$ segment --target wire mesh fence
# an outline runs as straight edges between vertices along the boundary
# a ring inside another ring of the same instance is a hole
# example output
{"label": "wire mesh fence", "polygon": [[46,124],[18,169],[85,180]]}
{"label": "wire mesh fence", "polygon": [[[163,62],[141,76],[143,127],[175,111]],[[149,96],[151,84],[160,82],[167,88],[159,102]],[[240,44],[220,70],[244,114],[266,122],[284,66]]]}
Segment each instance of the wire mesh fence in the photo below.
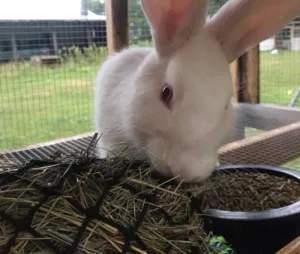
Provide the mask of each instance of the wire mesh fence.
{"label": "wire mesh fence", "polygon": [[[107,56],[106,41],[106,22],[102,12],[98,15],[90,15],[85,19],[81,19],[80,14],[81,8],[80,1],[66,1],[77,6],[76,16],[64,15],[47,14],[47,9],[41,7],[34,12],[20,20],[10,19],[0,20],[0,87],[1,91],[0,114],[1,118],[0,125],[1,132],[0,137],[0,150],[13,148],[87,132],[93,129],[92,114],[92,107],[94,80],[99,67]],[[23,11],[28,12],[34,6],[30,6]],[[42,17],[42,11],[46,17]]]}
{"label": "wire mesh fence", "polygon": [[129,14],[128,12],[129,24],[129,34],[130,44],[133,45],[145,46],[152,45],[152,40],[150,31],[149,26],[141,8],[139,0],[128,0],[128,8]]}
{"label": "wire mesh fence", "polygon": [[[66,14],[61,14],[61,19],[49,17],[47,21],[41,12],[46,8],[36,10],[38,18],[31,17],[23,17],[17,21],[15,16],[0,20],[0,87],[1,91],[0,112],[0,150],[9,149],[93,131],[93,96],[94,82],[97,71],[108,54],[106,44],[105,2],[100,0],[87,0],[87,7],[89,15],[85,20],[73,18]],[[260,102],[287,105],[295,98],[293,105],[300,106],[300,99],[296,100],[297,90],[300,86],[300,74],[298,67],[300,60],[299,42],[300,38],[300,18],[298,17],[281,31],[260,44]],[[129,32],[131,45],[147,46],[152,44],[150,31],[146,20],[139,4],[140,0],[129,0]],[[211,18],[227,0],[215,0],[210,2],[208,13]],[[78,16],[82,10],[82,3],[86,1],[75,0],[72,5],[76,5]],[[247,135],[255,135],[250,130]],[[30,11],[26,9],[25,13]]]}
{"label": "wire mesh fence", "polygon": [[[300,74],[299,70],[300,58],[300,16],[297,17],[283,29],[270,38],[260,44],[260,97],[261,103],[272,103],[287,106],[290,104],[300,88]],[[295,100],[292,106],[300,106],[300,100]]]}
{"label": "wire mesh fence", "polygon": [[[93,115],[94,81],[99,68],[108,55],[107,47],[106,28],[104,1],[98,0],[70,0],[73,6],[76,1],[78,18],[66,17],[62,13],[61,18],[46,18],[41,14],[42,10],[37,9],[38,17],[15,17],[2,19],[0,14],[0,164],[4,157],[9,161],[8,155],[1,157],[1,151],[46,141],[86,133],[94,130]],[[260,43],[260,103],[270,103],[288,106],[289,104],[300,109],[300,73],[298,69],[300,62],[300,17],[297,17],[283,29],[273,36]],[[129,6],[129,25],[130,45],[148,46],[152,44],[150,31],[146,20],[139,4],[140,0],[128,0]],[[16,160],[24,159],[29,160],[35,155],[47,153],[58,148],[65,151],[85,147],[87,141],[83,139],[67,143],[29,150],[9,155]],[[262,146],[261,159],[274,157],[274,150],[289,153],[281,144],[288,142],[294,144],[293,140],[281,140],[271,148]],[[210,0],[209,16],[214,15],[227,0]],[[281,166],[300,170],[300,157]],[[247,127],[245,137],[256,136],[264,131]],[[84,20],[80,18],[83,2],[87,3],[88,17]],[[241,153],[235,153],[235,158],[239,161],[240,157],[246,157],[244,152],[241,148]],[[22,220],[11,220],[15,224],[34,218],[30,216]],[[264,126],[270,129],[270,123],[266,120]],[[83,215],[87,212],[92,210],[83,210]],[[253,153],[249,154],[249,158],[253,158]],[[21,227],[15,225],[18,232]]]}

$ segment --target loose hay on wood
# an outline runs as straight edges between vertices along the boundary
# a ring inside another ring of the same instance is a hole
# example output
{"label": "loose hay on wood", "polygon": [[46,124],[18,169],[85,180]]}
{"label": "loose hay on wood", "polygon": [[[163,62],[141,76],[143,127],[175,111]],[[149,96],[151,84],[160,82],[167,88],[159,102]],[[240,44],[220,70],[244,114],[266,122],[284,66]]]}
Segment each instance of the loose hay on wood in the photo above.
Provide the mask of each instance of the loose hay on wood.
{"label": "loose hay on wood", "polygon": [[94,138],[89,148],[80,154],[75,154],[64,156],[55,156],[46,160],[34,160],[13,172],[7,171],[0,176],[0,252],[13,254],[64,253],[136,253],[219,253],[217,249],[209,246],[207,237],[202,228],[201,211],[194,210],[196,201],[192,195],[195,187],[199,193],[198,186],[181,184],[175,181],[163,179],[151,169],[147,163],[137,161],[133,162],[120,158],[107,160],[95,159],[92,152],[96,139]]}

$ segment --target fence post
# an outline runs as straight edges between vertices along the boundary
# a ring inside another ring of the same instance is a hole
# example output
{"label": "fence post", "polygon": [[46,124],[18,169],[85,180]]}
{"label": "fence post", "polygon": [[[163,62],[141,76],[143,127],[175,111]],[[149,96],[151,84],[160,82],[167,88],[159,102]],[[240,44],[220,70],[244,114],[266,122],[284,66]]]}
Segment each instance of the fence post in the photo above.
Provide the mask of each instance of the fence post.
{"label": "fence post", "polygon": [[52,34],[53,48],[56,55],[58,52],[58,48],[57,35],[56,31],[53,31]]}
{"label": "fence post", "polygon": [[238,72],[239,74],[238,65],[238,60],[236,60],[230,64],[230,69],[232,77],[233,87],[233,100],[234,102],[238,102],[238,98],[239,82],[239,77]]}
{"label": "fence post", "polygon": [[16,60],[17,60],[18,56],[18,51],[16,39],[16,35],[14,34],[12,34],[11,37],[11,41],[12,49],[13,59]]}
{"label": "fence post", "polygon": [[128,0],[106,0],[105,3],[106,20],[107,40],[109,55],[120,50],[125,47],[128,47],[129,43],[128,19]]}
{"label": "fence post", "polygon": [[260,73],[259,64],[259,44],[249,50],[233,63],[231,67],[233,75],[233,84],[235,92],[234,97],[235,102],[259,103],[259,77]]}

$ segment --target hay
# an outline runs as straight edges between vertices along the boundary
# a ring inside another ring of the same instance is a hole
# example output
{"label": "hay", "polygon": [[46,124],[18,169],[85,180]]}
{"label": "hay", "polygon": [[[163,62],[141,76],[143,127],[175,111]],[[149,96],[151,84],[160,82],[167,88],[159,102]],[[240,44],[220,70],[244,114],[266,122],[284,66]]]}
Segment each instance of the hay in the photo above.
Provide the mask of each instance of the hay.
{"label": "hay", "polygon": [[209,179],[205,184],[210,186],[209,191],[205,191],[200,194],[203,199],[203,209],[209,209],[207,208],[231,211],[255,212],[284,207],[292,204],[300,200],[300,186],[299,182],[293,179],[265,173],[260,173],[251,168],[242,172],[237,172],[233,173],[225,172],[219,172]]}
{"label": "hay", "polygon": [[174,179],[166,179],[153,170],[146,162],[136,161],[129,161],[123,158],[105,159],[97,159],[93,153],[97,140],[96,134],[89,147],[80,153],[64,155],[54,154],[51,158],[44,160],[33,160],[19,168],[12,164],[0,165],[0,186],[0,253],[21,254],[59,253],[78,254],[135,253],[139,254],[150,253],[220,253],[221,251],[209,244],[210,238],[203,230],[202,212],[207,208],[235,211],[259,211],[286,206],[300,200],[300,184],[292,179],[256,172],[252,168],[250,172],[218,172],[201,184],[189,184],[179,183]]}
{"label": "hay", "polygon": [[55,156],[46,160],[34,160],[13,172],[7,171],[0,176],[0,253],[22,254],[55,253],[125,253],[124,249],[129,253],[220,253],[209,245],[209,240],[202,227],[201,211],[195,209],[196,200],[192,194],[196,189],[198,193],[205,190],[205,186],[200,188],[195,185],[187,185],[179,183],[173,179],[164,179],[160,176],[146,163],[137,161],[131,162],[121,158],[106,160],[96,159],[93,155],[92,151],[97,141],[95,136],[89,148],[80,154],[73,154],[65,156]]}

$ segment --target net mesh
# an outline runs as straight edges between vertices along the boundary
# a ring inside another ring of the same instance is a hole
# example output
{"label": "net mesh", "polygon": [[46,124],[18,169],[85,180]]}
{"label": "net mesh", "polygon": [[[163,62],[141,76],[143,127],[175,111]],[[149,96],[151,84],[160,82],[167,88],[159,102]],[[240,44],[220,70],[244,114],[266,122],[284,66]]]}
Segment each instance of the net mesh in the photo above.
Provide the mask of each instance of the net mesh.
{"label": "net mesh", "polygon": [[[40,159],[58,150],[62,152],[69,152],[86,148],[90,137],[69,141],[55,141],[51,144],[13,151],[10,149],[23,147],[42,142],[89,132],[93,130],[92,105],[95,74],[108,55],[106,41],[106,22],[101,19],[82,20],[62,18],[61,20],[43,20],[10,18],[5,20],[0,18],[0,126],[0,163],[16,162],[21,163],[35,159],[30,165],[38,165]],[[259,80],[260,86],[259,97],[260,105],[242,105],[238,116],[233,138],[220,151],[220,164],[252,163],[278,165],[300,170],[300,129],[299,125],[300,115],[300,73],[298,69],[300,62],[300,17],[297,17],[283,29],[258,45],[260,52]],[[24,230],[40,238],[44,237],[30,225],[34,219],[34,213],[55,195],[59,195],[59,188],[66,177],[72,177],[73,169],[52,186],[34,185],[32,190],[38,198],[31,210],[27,206],[28,215],[21,218],[13,218],[8,214],[1,212],[1,216],[11,225],[15,227],[11,233],[12,237],[7,246],[14,246],[17,235]],[[152,44],[148,25],[137,0],[129,0],[129,29],[131,45],[147,46]],[[73,245],[65,245],[61,242],[50,247],[49,239],[43,240],[46,247],[59,253],[73,253],[63,251],[73,251],[89,222],[97,217],[95,213],[97,206],[90,208],[81,208],[76,202],[71,204],[84,216],[82,227],[78,226],[79,233],[73,237]],[[29,165],[16,173],[2,175],[0,184],[17,181],[29,184],[23,177]],[[87,4],[88,9],[98,15],[105,15],[104,5],[102,1],[89,0]],[[211,17],[227,0],[210,0],[209,13]],[[128,228],[123,228],[123,233],[130,236],[126,241],[136,240]],[[264,107],[264,104],[274,104],[282,106],[291,106],[290,108]],[[76,12],[80,13],[80,4]],[[39,195],[36,190],[42,191]],[[60,238],[56,235],[54,239]]]}
{"label": "net mesh", "polygon": [[[0,19],[0,83],[1,91],[0,114],[1,118],[0,125],[1,132],[0,139],[0,147],[2,151],[93,131],[93,106],[92,106],[95,76],[102,63],[108,55],[106,41],[105,5],[103,1],[88,0],[73,2],[74,8],[78,16],[83,9],[84,2],[88,10],[98,16],[97,18],[75,19],[62,14],[60,19],[50,19],[49,13],[44,16],[50,20],[41,19],[44,8],[37,6],[31,17],[24,15],[17,20],[15,15],[9,14],[7,19]],[[299,51],[300,17],[296,18],[276,34],[259,44],[260,52],[259,80],[260,86],[259,98],[261,104],[269,103],[285,106],[290,105],[295,108],[299,107],[300,87],[300,74],[297,68],[300,58]],[[129,23],[130,45],[146,46],[152,44],[150,30],[139,4],[139,0],[129,0]],[[259,128],[246,126],[245,138],[264,132],[268,124],[266,120]],[[210,17],[216,13],[227,1],[223,0],[210,1],[208,12]],[[288,165],[299,168],[297,159]],[[12,12],[7,4],[5,12]],[[28,6],[28,13],[34,6]]]}
{"label": "net mesh", "polygon": [[[97,71],[101,64],[107,56],[106,20],[101,7],[97,17],[89,15],[85,18],[81,18],[81,6],[79,0],[51,1],[40,1],[44,4],[29,0],[24,7],[22,14],[17,15],[15,7],[8,3],[1,3],[0,28],[0,120],[0,149],[10,149],[29,145],[37,143],[84,133],[91,131],[93,127],[92,114],[92,106],[94,82]],[[24,5],[18,0],[12,0],[17,5]]]}
{"label": "net mesh", "polygon": [[[85,151],[61,157],[54,155],[44,160],[30,160],[23,166],[13,171],[7,171],[0,174],[1,193],[0,198],[0,213],[1,223],[0,250],[2,254],[17,253],[66,253],[70,254],[77,253],[197,253],[220,253],[209,247],[201,228],[200,220],[202,212],[199,199],[187,192],[182,194],[177,182],[167,181],[161,176],[149,173],[149,165],[144,162],[121,159],[110,160],[108,164],[101,160],[94,157],[94,146],[96,139],[96,134]],[[148,179],[147,185],[143,186],[135,175],[148,174],[154,181],[152,187]],[[181,214],[175,211],[183,208],[185,212]],[[169,199],[168,205],[164,202],[165,198]],[[185,245],[188,252],[182,250]],[[181,194],[182,201],[177,200]],[[166,189],[165,194],[160,190]],[[169,191],[171,195],[165,195]]]}
{"label": "net mesh", "polygon": [[291,105],[299,107],[300,105],[300,100],[296,99],[292,105],[293,99],[300,87],[300,74],[297,68],[300,60],[300,51],[299,53],[300,45],[299,33],[300,25],[300,17],[296,17],[293,21],[288,24],[285,28],[281,30],[273,36],[260,44],[260,99],[261,103],[271,103],[286,106]]}

